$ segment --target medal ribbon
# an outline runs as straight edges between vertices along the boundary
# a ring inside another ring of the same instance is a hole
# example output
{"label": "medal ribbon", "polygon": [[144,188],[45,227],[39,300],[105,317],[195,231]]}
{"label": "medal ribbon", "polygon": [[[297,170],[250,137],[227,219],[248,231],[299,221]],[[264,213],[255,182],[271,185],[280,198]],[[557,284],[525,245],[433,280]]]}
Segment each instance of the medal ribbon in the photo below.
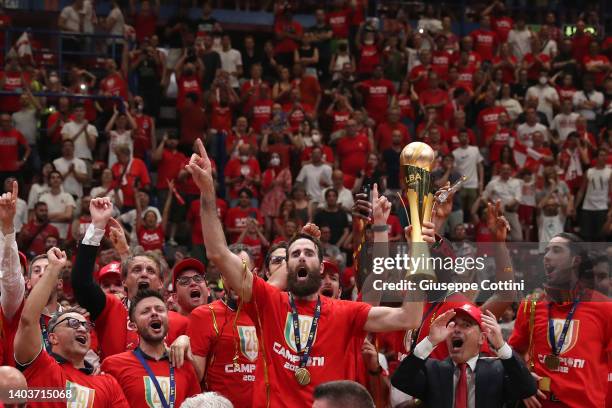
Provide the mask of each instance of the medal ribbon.
{"label": "medal ribbon", "polygon": [[156,389],[162,405],[165,408],[174,408],[175,400],[176,389],[175,378],[175,373],[174,366],[169,363],[170,367],[170,388],[169,403],[167,402],[156,377],[152,370],[148,364],[141,350],[138,348],[133,352],[143,367],[147,372]]}
{"label": "medal ribbon", "polygon": [[576,299],[573,303],[571,308],[567,316],[561,333],[559,337],[558,342],[555,342],[554,327],[552,316],[551,317],[552,302],[548,302],[548,310],[549,318],[548,320],[549,338],[553,355],[558,356],[560,353],[564,343],[567,332],[569,328],[569,325],[577,308],[580,299]]}
{"label": "medal ribbon", "polygon": [[316,332],[321,310],[321,301],[319,296],[317,299],[317,303],[316,305],[312,323],[306,345],[302,354],[299,326],[299,317],[295,303],[292,294],[289,294],[289,301],[291,308],[293,325],[296,348],[297,353],[302,355],[300,362],[300,368],[304,368],[307,363]]}

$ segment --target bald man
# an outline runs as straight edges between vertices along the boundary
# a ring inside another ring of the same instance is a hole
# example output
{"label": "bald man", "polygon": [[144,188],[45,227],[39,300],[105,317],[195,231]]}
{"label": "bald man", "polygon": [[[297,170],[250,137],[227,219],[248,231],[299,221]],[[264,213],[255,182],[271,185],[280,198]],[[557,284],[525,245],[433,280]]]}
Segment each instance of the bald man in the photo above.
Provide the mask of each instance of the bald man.
{"label": "bald man", "polygon": [[5,399],[8,395],[8,390],[23,389],[27,388],[27,384],[26,379],[20,371],[14,367],[10,366],[0,366],[0,403],[4,402],[4,407],[9,408],[20,408],[26,406],[25,401],[22,403],[13,403],[16,401],[9,401]]}

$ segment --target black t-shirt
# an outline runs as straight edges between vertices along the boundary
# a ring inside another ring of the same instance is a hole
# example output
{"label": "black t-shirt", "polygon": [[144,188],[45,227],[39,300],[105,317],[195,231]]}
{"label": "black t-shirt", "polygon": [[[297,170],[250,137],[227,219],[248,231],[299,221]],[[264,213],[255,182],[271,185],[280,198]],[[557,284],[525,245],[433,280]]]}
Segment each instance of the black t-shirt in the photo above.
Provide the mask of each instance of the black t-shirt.
{"label": "black t-shirt", "polygon": [[560,54],[553,58],[551,65],[553,67],[555,63],[566,62],[572,60],[574,61],[564,66],[560,69],[553,69],[553,74],[560,71],[565,74],[569,74],[573,76],[572,77],[576,82],[578,75],[578,66],[571,54],[566,55]]}
{"label": "black t-shirt", "polygon": [[217,70],[221,68],[221,60],[219,54],[215,51],[211,51],[206,53],[200,57],[205,68],[204,73],[203,81],[203,85],[205,89],[209,89],[215,77]]}
{"label": "black t-shirt", "polygon": [[[253,55],[249,55],[246,50],[241,50],[244,77],[247,79],[251,79],[251,67],[257,63],[262,64],[263,58],[261,54],[255,50],[253,51]],[[263,70],[263,65],[262,68]]]}
{"label": "black t-shirt", "polygon": [[201,19],[195,21],[195,28],[196,32],[203,32],[210,33],[214,31],[214,27],[218,22],[218,20],[211,16],[212,17],[204,18],[199,18]]}
{"label": "black t-shirt", "polygon": [[386,167],[387,181],[387,185],[388,189],[395,190],[400,190],[400,181],[399,177],[400,169],[400,153],[391,148],[387,148],[389,149],[384,150],[382,156],[383,161]]}
{"label": "black t-shirt", "polygon": [[[331,59],[331,39],[326,40],[314,42],[313,41],[313,45],[318,49],[320,58],[323,59]],[[316,25],[312,27],[309,31],[316,34],[323,33],[327,33],[333,30],[331,28],[328,24],[321,25],[323,26]]]}
{"label": "black t-shirt", "polygon": [[342,237],[345,228],[349,228],[348,218],[346,212],[340,208],[337,212],[332,212],[324,208],[317,213],[314,218],[314,222],[318,227],[328,226],[331,231],[330,243],[337,244],[338,240]]}

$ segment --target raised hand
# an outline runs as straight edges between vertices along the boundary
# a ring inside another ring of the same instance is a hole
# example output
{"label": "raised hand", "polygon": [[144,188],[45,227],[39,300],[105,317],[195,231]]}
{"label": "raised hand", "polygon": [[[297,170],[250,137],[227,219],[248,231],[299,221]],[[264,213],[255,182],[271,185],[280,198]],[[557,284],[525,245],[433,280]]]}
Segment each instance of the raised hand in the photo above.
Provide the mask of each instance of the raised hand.
{"label": "raised hand", "polygon": [[14,219],[16,211],[16,204],[18,196],[18,185],[17,181],[13,181],[12,192],[3,193],[0,197],[0,226],[4,234],[12,233],[14,230]]}
{"label": "raised hand", "polygon": [[453,310],[449,310],[436,318],[430,327],[428,337],[430,341],[434,346],[445,340],[452,332],[456,323],[449,321],[457,314]]}
{"label": "raised hand", "polygon": [[320,239],[321,233],[320,229],[319,228],[316,224],[312,223],[307,223],[307,224],[303,226],[301,232],[304,233],[308,234],[316,238],[316,239]]}
{"label": "raised hand", "polygon": [[[422,224],[421,230],[423,241],[429,244],[434,244],[436,241],[436,231],[434,223],[425,221]],[[409,224],[404,230],[405,238],[407,242],[411,242],[411,233],[413,226]]]}
{"label": "raised hand", "polygon": [[493,235],[495,242],[505,242],[507,238],[507,235],[511,228],[509,223],[503,215],[503,212],[501,208],[501,201],[499,200],[494,204],[489,202],[486,216],[487,226]]}
{"label": "raised hand", "polygon": [[355,196],[353,208],[351,210],[353,217],[361,218],[369,221],[372,213],[372,203],[368,199],[368,195],[365,193],[356,193]]}
{"label": "raised hand", "polygon": [[112,244],[115,249],[122,257],[126,254],[129,254],[129,248],[123,228],[119,222],[115,219],[111,217],[109,220],[110,229],[109,234],[110,240]]}
{"label": "raised hand", "polygon": [[484,331],[488,339],[496,350],[501,348],[505,344],[503,337],[501,329],[495,317],[491,311],[487,310],[486,314],[482,314],[482,323]]}
{"label": "raised hand", "polygon": [[214,196],[214,186],[212,174],[212,167],[206,151],[201,140],[197,138],[196,143],[198,154],[192,154],[190,161],[185,167],[187,171],[191,174],[195,183],[203,194],[206,194]]}
{"label": "raised hand", "polygon": [[108,222],[111,217],[113,209],[113,205],[108,197],[103,197],[101,198],[95,198],[91,200],[90,207],[90,212],[92,219],[92,223],[96,229],[105,229]]}
{"label": "raised hand", "polygon": [[445,195],[448,194],[444,202],[440,202],[436,200],[434,202],[432,218],[433,222],[437,225],[444,225],[447,218],[448,218],[452,211],[454,192],[450,192],[451,188],[450,182],[447,182],[447,184],[435,193],[435,198],[439,197],[444,193]]}
{"label": "raised hand", "polygon": [[385,196],[379,196],[377,183],[374,183],[372,190],[372,216],[374,225],[385,225],[389,216],[392,206]]}
{"label": "raised hand", "polygon": [[49,249],[47,253],[48,260],[49,262],[49,266],[52,267],[59,272],[63,269],[66,264],[67,260],[67,256],[65,252],[56,247],[52,247],[54,248]]}

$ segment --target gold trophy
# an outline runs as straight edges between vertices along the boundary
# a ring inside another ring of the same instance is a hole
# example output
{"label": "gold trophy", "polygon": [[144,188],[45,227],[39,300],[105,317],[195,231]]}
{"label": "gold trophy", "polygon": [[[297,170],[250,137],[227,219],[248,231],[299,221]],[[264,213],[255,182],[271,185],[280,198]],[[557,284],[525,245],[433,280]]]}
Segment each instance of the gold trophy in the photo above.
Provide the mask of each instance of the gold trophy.
{"label": "gold trophy", "polygon": [[409,220],[412,226],[410,254],[412,258],[423,257],[419,270],[409,270],[406,277],[411,280],[419,281],[425,279],[437,280],[435,272],[428,263],[429,253],[428,245],[422,238],[422,223],[431,221],[434,202],[434,197],[432,186],[431,172],[435,158],[435,152],[428,144],[420,142],[412,142],[403,148],[400,157],[401,171],[405,186],[405,195],[409,205]]}

